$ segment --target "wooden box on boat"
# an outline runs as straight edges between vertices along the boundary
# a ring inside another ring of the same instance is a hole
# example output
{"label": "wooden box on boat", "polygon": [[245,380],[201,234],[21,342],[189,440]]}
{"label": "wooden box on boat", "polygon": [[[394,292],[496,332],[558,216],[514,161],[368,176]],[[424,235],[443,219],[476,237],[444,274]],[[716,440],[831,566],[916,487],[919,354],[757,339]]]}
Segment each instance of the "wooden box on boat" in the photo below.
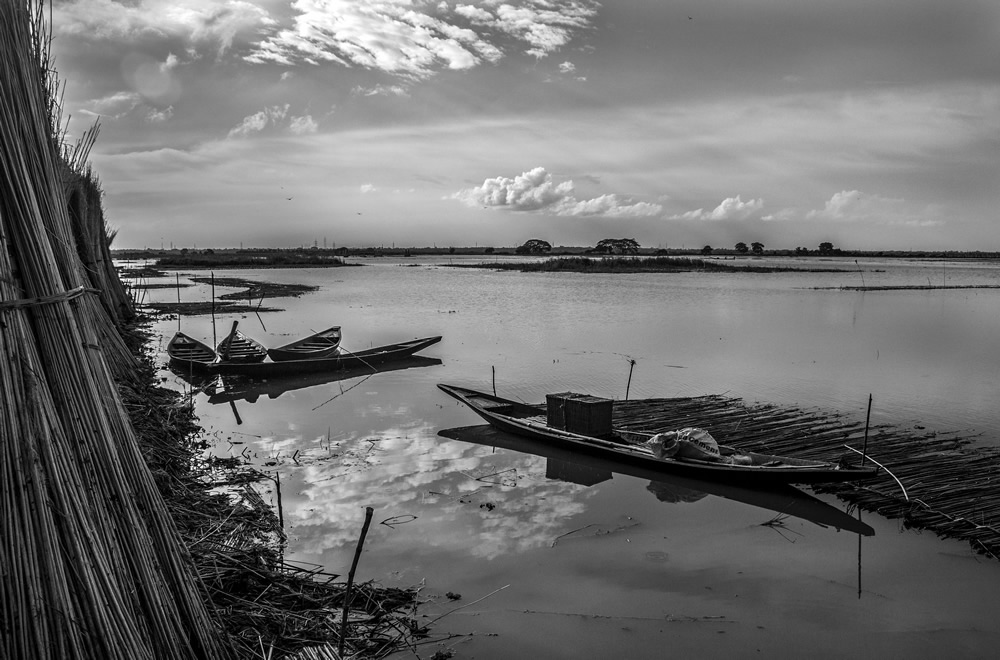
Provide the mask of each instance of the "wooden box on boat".
{"label": "wooden box on boat", "polygon": [[593,437],[599,437],[612,434],[612,400],[578,393],[565,392],[546,395],[547,409],[547,424],[551,427]]}

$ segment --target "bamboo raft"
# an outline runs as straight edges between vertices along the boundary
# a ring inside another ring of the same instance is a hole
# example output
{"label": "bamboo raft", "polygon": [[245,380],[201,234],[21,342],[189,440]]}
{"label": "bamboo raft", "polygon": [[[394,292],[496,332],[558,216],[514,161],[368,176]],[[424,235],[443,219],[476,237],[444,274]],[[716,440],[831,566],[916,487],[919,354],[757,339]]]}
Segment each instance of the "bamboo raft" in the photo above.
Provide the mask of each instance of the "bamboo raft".
{"label": "bamboo raft", "polygon": [[[976,437],[956,432],[918,432],[889,425],[878,425],[868,430],[867,455],[890,471],[862,484],[825,484],[812,487],[815,491],[831,493],[857,507],[894,519],[902,519],[904,527],[933,531],[940,537],[966,541],[978,552],[995,558],[1000,557],[1000,470],[1000,448],[972,447]],[[721,442],[749,450],[830,461],[849,451],[845,445],[860,451],[864,443],[865,423],[841,414],[821,410],[746,403],[742,399],[714,395],[701,397],[615,401],[612,420],[616,428],[647,432],[660,432],[694,425],[707,430]]]}

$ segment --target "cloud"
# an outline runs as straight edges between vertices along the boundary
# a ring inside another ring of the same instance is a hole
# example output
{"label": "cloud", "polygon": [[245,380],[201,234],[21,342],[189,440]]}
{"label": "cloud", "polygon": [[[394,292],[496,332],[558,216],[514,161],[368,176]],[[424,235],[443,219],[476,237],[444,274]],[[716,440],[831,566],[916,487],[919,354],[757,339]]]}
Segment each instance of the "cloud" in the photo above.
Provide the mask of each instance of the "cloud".
{"label": "cloud", "polygon": [[740,195],[724,199],[715,209],[706,213],[703,208],[672,216],[671,219],[716,221],[731,220],[744,220],[749,218],[763,207],[763,199],[753,199],[743,202]]}
{"label": "cloud", "polygon": [[169,120],[173,115],[174,110],[173,105],[162,110],[152,109],[146,114],[146,120],[151,123],[161,123]]}
{"label": "cloud", "polygon": [[277,125],[284,122],[290,106],[287,104],[283,106],[274,106],[270,107],[244,118],[240,125],[230,130],[228,136],[229,138],[240,137],[246,137],[256,133],[260,133],[268,127]]}
{"label": "cloud", "polygon": [[254,35],[260,28],[275,24],[273,20],[264,9],[249,1],[217,0],[141,0],[126,3],[114,0],[79,0],[52,4],[54,33],[56,37],[71,35],[87,39],[124,41],[136,44],[152,41],[182,41],[185,45],[185,50],[208,46],[212,47],[221,55],[231,48],[240,35]]}
{"label": "cloud", "polygon": [[417,79],[426,78],[442,69],[468,70],[484,63],[495,63],[505,56],[501,36],[527,45],[526,53],[540,59],[565,46],[576,33],[587,28],[597,12],[597,4],[588,0],[514,0],[500,4],[491,2],[482,7],[459,3],[453,8],[446,3],[416,2],[409,0],[379,0],[363,3],[352,0],[294,0],[291,7],[296,14],[290,27],[275,31],[257,45],[245,59],[257,63],[269,62],[288,65],[300,62],[315,64],[332,62],[347,66],[359,66]]}
{"label": "cloud", "polygon": [[406,87],[398,85],[386,85],[378,84],[372,87],[368,87],[356,86],[351,90],[351,94],[355,96],[363,96],[367,97],[374,96],[393,96],[405,98],[409,98],[409,93]]}
{"label": "cloud", "polygon": [[360,192],[365,193],[375,192],[377,189],[375,185],[371,184],[364,184],[360,186]]}
{"label": "cloud", "polygon": [[843,190],[833,195],[825,204],[823,209],[808,211],[806,218],[812,220],[823,220],[841,222],[868,222],[885,225],[929,226],[941,224],[938,219],[930,217],[931,209],[912,208],[904,199],[883,197],[878,195],[864,193],[856,190]]}
{"label": "cloud", "polygon": [[289,129],[294,135],[312,134],[316,133],[318,129],[318,125],[309,114],[298,117],[293,117],[290,122]]}
{"label": "cloud", "polygon": [[537,167],[512,178],[497,177],[484,180],[483,185],[454,193],[450,198],[462,201],[468,205],[510,209],[514,211],[541,211],[560,216],[637,217],[658,215],[662,210],[661,205],[642,202],[632,202],[612,193],[588,200],[578,200],[574,195],[574,185],[572,181],[556,183],[544,167]]}
{"label": "cloud", "polygon": [[560,73],[572,73],[576,71],[576,66],[571,62],[567,61],[559,64],[559,69]]}

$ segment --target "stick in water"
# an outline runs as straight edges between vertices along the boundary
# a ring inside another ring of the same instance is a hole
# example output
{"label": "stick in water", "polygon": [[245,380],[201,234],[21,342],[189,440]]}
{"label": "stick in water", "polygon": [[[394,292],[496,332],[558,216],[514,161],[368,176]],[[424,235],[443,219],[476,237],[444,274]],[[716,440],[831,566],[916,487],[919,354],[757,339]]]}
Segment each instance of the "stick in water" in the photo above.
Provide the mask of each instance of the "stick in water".
{"label": "stick in water", "polygon": [[871,410],[872,402],[872,396],[870,392],[867,413],[863,447],[862,454],[862,459],[861,466],[864,467],[865,460],[867,453],[867,447],[869,428]]}
{"label": "stick in water", "polygon": [[629,359],[630,364],[630,368],[628,380],[626,390],[625,400],[628,400],[631,380],[634,367],[636,364],[636,360],[632,359]]}
{"label": "stick in water", "polygon": [[339,657],[343,657],[345,640],[346,640],[346,629],[350,600],[350,594],[356,570],[373,514],[373,508],[369,506],[366,509],[365,521],[361,533],[349,573],[344,599],[340,638],[338,646],[338,651]]}

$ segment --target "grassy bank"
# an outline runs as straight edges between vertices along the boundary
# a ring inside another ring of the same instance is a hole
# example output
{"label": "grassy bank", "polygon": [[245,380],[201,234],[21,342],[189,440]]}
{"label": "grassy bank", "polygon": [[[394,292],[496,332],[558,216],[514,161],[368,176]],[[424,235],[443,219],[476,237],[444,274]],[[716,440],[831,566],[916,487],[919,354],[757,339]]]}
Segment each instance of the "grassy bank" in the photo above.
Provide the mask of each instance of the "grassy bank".
{"label": "grassy bank", "polygon": [[487,262],[476,264],[441,264],[458,268],[486,268],[496,270],[510,270],[524,272],[563,272],[608,273],[690,272],[694,271],[707,272],[752,272],[759,273],[782,272],[839,272],[839,269],[810,269],[783,267],[744,265],[732,265],[711,260],[671,257],[652,257],[644,258],[622,257],[563,257],[531,262]]}
{"label": "grassy bank", "polygon": [[[236,658],[279,658],[332,657],[341,641],[340,615],[347,595],[346,584],[339,576],[290,565],[283,560],[285,537],[277,513],[261,498],[260,489],[273,481],[240,459],[214,457],[206,451],[209,447],[190,401],[178,392],[158,386],[155,362],[147,350],[148,324],[140,321],[125,330],[127,344],[141,357],[143,373],[131,384],[119,386],[121,397],[136,431],[142,453],[200,577],[205,596]],[[417,591],[381,587],[371,582],[351,587],[349,624],[344,631],[344,657],[380,658],[411,645],[420,631],[411,618]]]}

